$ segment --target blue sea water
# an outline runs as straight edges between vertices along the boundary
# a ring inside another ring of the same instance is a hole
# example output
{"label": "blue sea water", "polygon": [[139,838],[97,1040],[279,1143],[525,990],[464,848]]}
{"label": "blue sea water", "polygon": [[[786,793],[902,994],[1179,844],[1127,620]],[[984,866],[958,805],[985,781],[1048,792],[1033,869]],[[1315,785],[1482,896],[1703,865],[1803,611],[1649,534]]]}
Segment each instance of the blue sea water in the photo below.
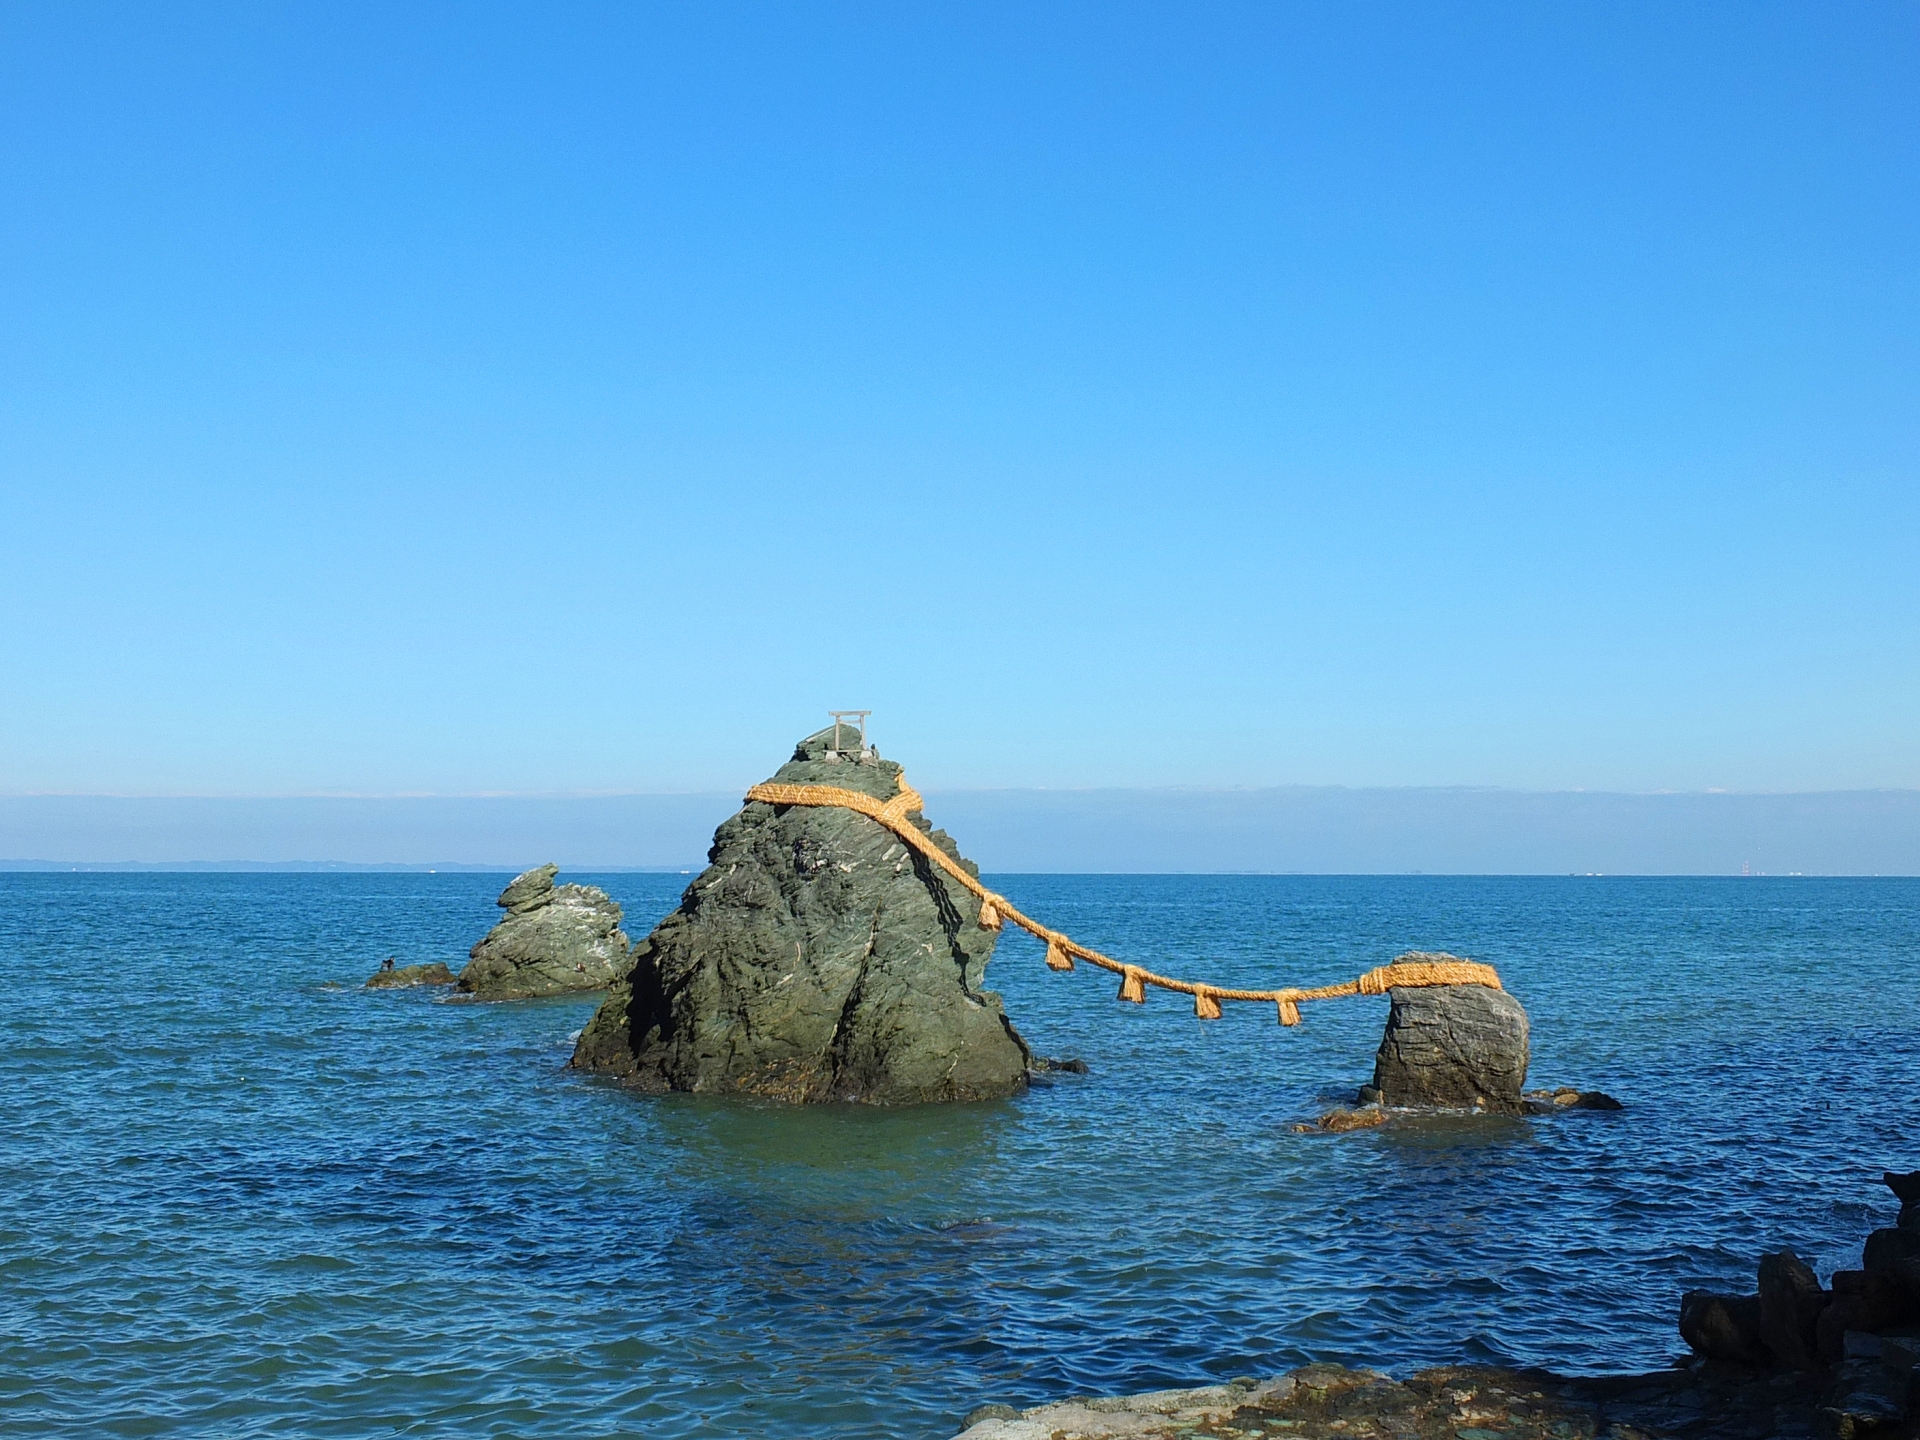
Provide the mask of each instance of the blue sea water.
{"label": "blue sea water", "polygon": [[[643,1097],[563,1069],[592,999],[480,1006],[361,988],[381,959],[455,962],[493,920],[499,875],[8,874],[0,888],[0,1431],[8,1435],[947,1437],[973,1405],[1204,1382],[1323,1358],[1403,1369],[1464,1358],[1540,1363],[1571,1371],[1659,1367],[1674,1353],[1676,1297],[1696,1284],[1743,1286],[1759,1251],[1790,1244],[1825,1271],[1856,1260],[1862,1236],[1894,1212],[1879,1171],[1920,1168],[1920,881],[999,876],[1015,903],[1090,944],[1168,971],[1247,985],[1343,980],[1408,948],[1448,949],[1494,963],[1532,1015],[1535,1081],[1607,1089],[1629,1108],[1532,1121],[1460,1118],[1332,1137],[1291,1130],[1367,1078],[1385,1001],[1310,1005],[1298,1030],[1249,1005],[1203,1024],[1177,996],[1118,1006],[1110,975],[1048,972],[1025,937],[1008,937],[988,974],[1036,1050],[1087,1059],[1092,1071],[1005,1103],[890,1111]],[[638,936],[675,903],[683,876],[600,875]]]}

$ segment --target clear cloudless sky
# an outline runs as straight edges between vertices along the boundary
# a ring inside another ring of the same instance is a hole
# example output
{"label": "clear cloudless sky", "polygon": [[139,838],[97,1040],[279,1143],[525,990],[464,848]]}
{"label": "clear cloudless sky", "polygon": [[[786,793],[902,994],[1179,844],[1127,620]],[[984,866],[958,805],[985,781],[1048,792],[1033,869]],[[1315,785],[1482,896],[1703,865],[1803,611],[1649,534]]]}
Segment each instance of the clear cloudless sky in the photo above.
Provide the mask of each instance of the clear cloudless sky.
{"label": "clear cloudless sky", "polygon": [[727,788],[759,778],[832,706],[873,708],[876,740],[925,786],[1387,784],[1766,790],[1920,785],[1920,9],[1906,4],[362,5],[0,5],[0,791],[146,794],[467,793]]}

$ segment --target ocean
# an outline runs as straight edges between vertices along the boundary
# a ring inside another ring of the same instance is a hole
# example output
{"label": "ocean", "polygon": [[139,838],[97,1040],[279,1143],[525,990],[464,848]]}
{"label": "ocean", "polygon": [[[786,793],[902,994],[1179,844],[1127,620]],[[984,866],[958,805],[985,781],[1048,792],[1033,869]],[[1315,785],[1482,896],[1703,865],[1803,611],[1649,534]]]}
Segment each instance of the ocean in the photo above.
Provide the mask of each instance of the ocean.
{"label": "ocean", "polygon": [[[1251,1004],[1201,1023],[1180,996],[1117,1005],[1111,975],[1049,972],[1026,936],[1006,936],[987,975],[1036,1052],[1090,1066],[1006,1103],[886,1110],[641,1096],[564,1068],[594,998],[484,1005],[361,988],[382,959],[454,964],[492,923],[503,875],[0,874],[0,1432],[10,1436],[948,1437],[971,1407],[1215,1381],[1322,1359],[1405,1370],[1460,1359],[1539,1364],[1570,1372],[1659,1368],[1677,1354],[1677,1297],[1695,1285],[1750,1289],[1757,1254],[1790,1245],[1822,1272],[1857,1262],[1862,1237],[1897,1209],[1879,1173],[1920,1168],[1920,880],[997,875],[989,880],[1029,913],[1095,947],[1176,975],[1250,986],[1345,980],[1408,949],[1446,949],[1495,964],[1533,1021],[1533,1083],[1604,1089],[1627,1108],[1532,1119],[1451,1117],[1338,1136],[1293,1131],[1368,1078],[1386,1001],[1309,1004],[1296,1030]],[[636,939],[675,904],[688,876],[562,874],[613,893]]]}

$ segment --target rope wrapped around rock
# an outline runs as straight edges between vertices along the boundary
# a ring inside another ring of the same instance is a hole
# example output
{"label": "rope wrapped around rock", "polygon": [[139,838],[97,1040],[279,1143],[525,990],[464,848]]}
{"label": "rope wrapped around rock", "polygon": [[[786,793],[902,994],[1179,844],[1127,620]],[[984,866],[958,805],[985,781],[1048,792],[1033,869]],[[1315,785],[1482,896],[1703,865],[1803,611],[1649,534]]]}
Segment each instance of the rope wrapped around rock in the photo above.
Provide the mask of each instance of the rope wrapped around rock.
{"label": "rope wrapped around rock", "polygon": [[884,802],[863,792],[834,786],[763,783],[749,788],[745,799],[778,806],[840,807],[868,816],[949,874],[981,901],[979,926],[996,931],[1007,920],[1046,943],[1046,965],[1057,971],[1071,971],[1076,958],[1122,976],[1118,999],[1143,1004],[1148,985],[1194,996],[1195,1014],[1204,1019],[1219,1019],[1223,1000],[1274,1003],[1282,1026],[1298,1025],[1300,1002],[1385,993],[1395,987],[1418,988],[1473,984],[1502,990],[1498,974],[1491,966],[1457,959],[1405,960],[1374,968],[1352,981],[1320,987],[1255,990],[1211,985],[1164,976],[1094,951],[1028,917],[1001,896],[988,889],[907,817],[923,809],[923,798],[901,774],[898,779],[899,794]]}

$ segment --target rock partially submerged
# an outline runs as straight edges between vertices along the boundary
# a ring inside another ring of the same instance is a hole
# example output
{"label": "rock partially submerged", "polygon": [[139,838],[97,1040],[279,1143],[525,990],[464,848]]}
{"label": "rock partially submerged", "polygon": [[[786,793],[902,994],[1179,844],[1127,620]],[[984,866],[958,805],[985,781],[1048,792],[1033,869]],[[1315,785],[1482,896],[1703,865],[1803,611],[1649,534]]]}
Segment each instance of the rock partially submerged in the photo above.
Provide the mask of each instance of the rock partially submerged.
{"label": "rock partially submerged", "polygon": [[1296,1123],[1292,1128],[1295,1133],[1343,1133],[1379,1127],[1387,1123],[1390,1117],[1388,1112],[1376,1103],[1357,1107],[1337,1106],[1324,1112],[1316,1121]]}
{"label": "rock partially submerged", "polygon": [[[1480,984],[1392,988],[1389,1018],[1377,1055],[1373,1083],[1360,1092],[1361,1101],[1395,1107],[1469,1109],[1508,1114],[1525,1113],[1523,1092],[1529,1060],[1529,1028],[1525,1010],[1511,994]],[[1415,952],[1400,956],[1395,963],[1454,962],[1458,956]]]}
{"label": "rock partially submerged", "polygon": [[620,928],[622,908],[597,887],[553,883],[559,867],[550,864],[522,873],[505,888],[496,902],[508,915],[471,949],[470,962],[457,979],[460,990],[479,999],[504,1000],[604,989],[622,976],[630,963],[631,944]]}
{"label": "rock partially submerged", "polygon": [[[1356,1106],[1336,1106],[1322,1113],[1316,1120],[1293,1124],[1294,1133],[1344,1133],[1396,1124],[1417,1123],[1459,1113],[1456,1107],[1420,1106],[1390,1109],[1371,1099]],[[1624,1110],[1623,1103],[1601,1092],[1562,1087],[1557,1090],[1528,1091],[1524,1093],[1525,1114],[1530,1117],[1554,1116],[1576,1112],[1603,1112]],[[1378,1094],[1370,1085],[1361,1090],[1362,1097]],[[1475,1108],[1484,1113],[1485,1106]]]}
{"label": "rock partially submerged", "polygon": [[1575,1088],[1564,1086],[1549,1090],[1545,1089],[1525,1092],[1523,1098],[1529,1114],[1552,1114],[1570,1110],[1587,1111],[1617,1111],[1626,1108],[1618,1099],[1599,1091],[1581,1091]]}
{"label": "rock partially submerged", "polygon": [[[581,1037],[572,1063],[579,1069],[624,1077],[643,1088],[761,1096],[793,1102],[846,1101],[893,1104],[1005,1097],[1025,1089],[1032,1056],[982,979],[997,937],[979,926],[979,900],[872,818],[845,808],[749,803],[717,829],[707,869],[687,888],[680,905],[635,949],[631,977],[613,989]],[[831,728],[801,741],[775,782],[837,786],[889,801],[898,793],[901,767],[870,751],[834,753]],[[958,848],[917,813],[907,817],[958,861]]]}
{"label": "rock partially submerged", "polygon": [[435,962],[393,968],[390,960],[366,982],[366,989],[406,988],[419,986],[448,985],[456,984],[456,978],[444,962]]}

